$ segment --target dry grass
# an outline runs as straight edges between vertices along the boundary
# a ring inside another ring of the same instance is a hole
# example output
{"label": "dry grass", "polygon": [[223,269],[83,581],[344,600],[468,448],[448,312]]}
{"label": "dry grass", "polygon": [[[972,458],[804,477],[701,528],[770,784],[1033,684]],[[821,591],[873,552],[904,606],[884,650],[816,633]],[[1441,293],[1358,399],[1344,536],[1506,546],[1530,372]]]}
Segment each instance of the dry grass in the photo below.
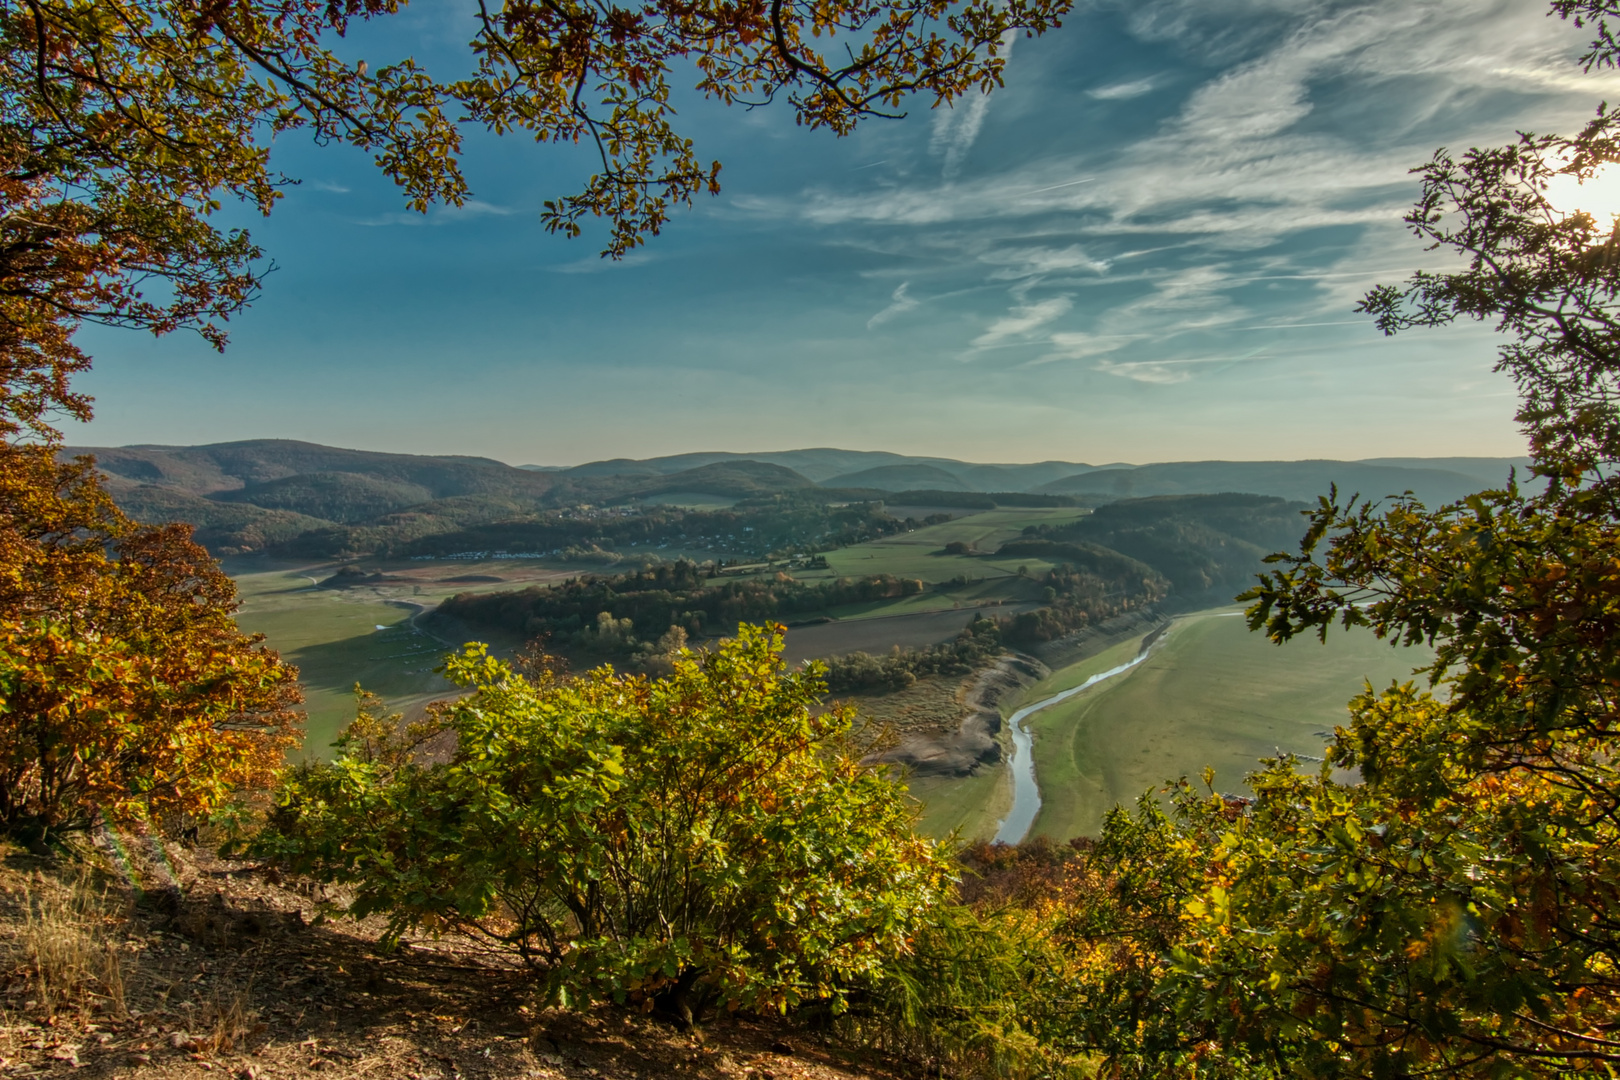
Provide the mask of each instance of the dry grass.
{"label": "dry grass", "polygon": [[132,912],[129,891],[117,888],[91,866],[84,865],[57,879],[37,871],[24,881],[20,899],[20,916],[8,956],[11,980],[7,996],[29,995],[24,1005],[52,1019],[61,1013],[127,1015],[126,989],[135,959],[125,948],[121,930]]}
{"label": "dry grass", "polygon": [[897,1079],[892,1069],[781,1019],[720,1018],[704,1033],[685,1033],[609,1006],[574,1014],[540,1007],[532,981],[517,967],[454,937],[410,938],[396,951],[378,948],[378,925],[345,921],[311,922],[321,890],[174,846],[130,842],[129,877],[66,860],[42,860],[0,843],[0,1075],[90,1080],[301,1080],[360,1076],[398,1080],[833,1080]]}
{"label": "dry grass", "polygon": [[920,679],[905,689],[884,694],[856,695],[849,697],[861,714],[880,726],[889,727],[902,734],[921,733],[945,734],[956,730],[964,714],[964,699],[973,679],[956,676],[933,676]]}

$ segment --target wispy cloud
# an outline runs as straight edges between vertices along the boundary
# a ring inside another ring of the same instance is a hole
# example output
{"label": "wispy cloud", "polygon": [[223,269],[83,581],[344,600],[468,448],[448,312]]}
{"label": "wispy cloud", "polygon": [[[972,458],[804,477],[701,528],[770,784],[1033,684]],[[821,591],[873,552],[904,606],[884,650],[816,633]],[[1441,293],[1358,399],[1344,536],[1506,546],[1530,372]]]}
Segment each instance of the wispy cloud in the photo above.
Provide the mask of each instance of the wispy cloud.
{"label": "wispy cloud", "polygon": [[1139,382],[1157,384],[1170,384],[1188,381],[1192,378],[1192,372],[1185,366],[1185,362],[1163,361],[1138,361],[1118,362],[1102,359],[1097,362],[1095,369],[1103,373]]}
{"label": "wispy cloud", "polygon": [[390,213],[354,220],[354,224],[367,227],[402,226],[410,227],[427,225],[440,226],[488,217],[501,217],[518,213],[516,209],[470,199],[461,206],[434,207],[428,213],[402,212]]}
{"label": "wispy cloud", "polygon": [[1067,296],[1058,296],[1036,302],[1018,304],[990,324],[985,331],[972,341],[973,346],[980,349],[999,345],[1015,338],[1026,337],[1035,331],[1067,313],[1072,307],[1072,299]]}
{"label": "wispy cloud", "polygon": [[[928,152],[933,156],[943,158],[941,177],[948,182],[955,180],[960,173],[969,152],[979,136],[990,101],[989,93],[970,95],[962,108],[944,107],[935,110]],[[1001,37],[1001,55],[1010,60],[1010,53],[1017,36],[1012,30]]]}
{"label": "wispy cloud", "polygon": [[1156,76],[1094,88],[1086,91],[1088,96],[1100,100],[1112,101],[1117,100],[1128,100],[1150,93],[1158,87],[1159,81]]}
{"label": "wispy cloud", "polygon": [[[1088,88],[1034,86],[1003,106],[1009,126],[1034,113],[1040,95],[1114,103],[1108,110],[1075,110],[1088,118],[1084,131],[1052,123],[997,169],[963,167],[989,116],[987,99],[972,99],[935,118],[927,148],[942,167],[937,178],[901,169],[880,188],[833,181],[795,194],[744,202],[750,214],[821,228],[829,242],[869,252],[903,285],[867,325],[876,326],[908,310],[924,273],[933,297],[1010,283],[1008,307],[981,314],[977,330],[965,330],[962,360],[1005,358],[1003,371],[1064,364],[1062,379],[1101,376],[1143,384],[1218,383],[1249,356],[1226,356],[1236,332],[1255,342],[1365,347],[1350,311],[1372,281],[1405,278],[1393,250],[1427,262],[1400,225],[1417,189],[1410,172],[1439,146],[1510,142],[1519,127],[1559,130],[1578,124],[1620,75],[1585,80],[1570,61],[1580,44],[1567,28],[1512,0],[1143,0],[1127,18],[1140,36],[1173,43],[1174,54],[1199,56],[1214,72],[1190,87],[1181,68],[1172,81],[1162,48],[1152,62],[1160,74],[1101,82]],[[1242,373],[1245,380],[1304,378],[1327,353],[1290,348],[1292,365]],[[1181,96],[1166,118],[1169,93]]]}
{"label": "wispy cloud", "polygon": [[1258,353],[1251,353],[1242,356],[1130,361],[1113,361],[1105,358],[1098,360],[1094,369],[1102,373],[1138,382],[1154,384],[1172,384],[1190,381],[1198,367],[1204,365],[1230,365],[1264,358]]}
{"label": "wispy cloud", "polygon": [[932,156],[944,158],[940,176],[948,182],[957,178],[968,154],[978,137],[990,100],[988,94],[977,94],[968,99],[967,103],[959,109],[952,107],[943,107],[936,111],[929,148]]}
{"label": "wispy cloud", "polygon": [[450,219],[461,219],[491,216],[510,216],[518,211],[514,208],[492,204],[476,199],[469,199],[459,206],[446,206],[437,211],[435,216]]}
{"label": "wispy cloud", "polygon": [[908,296],[909,282],[902,282],[892,293],[890,304],[872,316],[866,323],[866,327],[870,330],[894,318],[919,306],[920,301]]}
{"label": "wispy cloud", "polygon": [[1068,271],[1081,270],[1100,275],[1107,273],[1111,261],[1090,256],[1078,243],[1063,248],[1035,247],[1000,250],[980,256],[983,261],[1000,267],[990,274],[991,280],[1007,280]]}
{"label": "wispy cloud", "polygon": [[1140,334],[1099,334],[1088,332],[1059,332],[1051,334],[1049,342],[1053,350],[1025,363],[1023,366],[1032,367],[1068,360],[1081,360],[1117,351],[1144,336]]}

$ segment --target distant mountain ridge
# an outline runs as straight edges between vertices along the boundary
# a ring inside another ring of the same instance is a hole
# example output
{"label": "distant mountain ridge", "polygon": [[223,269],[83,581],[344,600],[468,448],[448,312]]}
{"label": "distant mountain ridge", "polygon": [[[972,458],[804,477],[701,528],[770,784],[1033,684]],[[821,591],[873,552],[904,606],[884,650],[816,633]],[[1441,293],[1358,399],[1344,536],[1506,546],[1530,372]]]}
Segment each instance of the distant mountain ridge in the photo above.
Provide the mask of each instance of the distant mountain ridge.
{"label": "distant mountain ridge", "polygon": [[1336,485],[1341,495],[1381,499],[1410,491],[1428,504],[1452,502],[1484,488],[1504,485],[1515,463],[1507,459],[1474,459],[1469,471],[1416,466],[1417,459],[1406,459],[1414,463],[1404,466],[1325,460],[1242,462],[1217,461],[1166,463],[1127,468],[1101,469],[1052,481],[1036,489],[1045,492],[1121,499],[1168,495],[1238,492],[1312,502]]}
{"label": "distant mountain ridge", "polygon": [[[565,468],[526,466],[522,468],[570,477],[650,476],[679,472],[707,465],[746,460],[781,465],[825,487],[879,486],[843,483],[871,469],[931,467],[949,475],[967,491],[1025,491],[1054,480],[1101,467],[1087,464],[1057,461],[1022,464],[983,464],[944,458],[905,455],[884,451],[854,451],[831,448],[813,448],[800,450],[751,452],[700,452],[645,459],[608,459]],[[912,484],[890,489],[927,488],[943,490],[937,482]]]}
{"label": "distant mountain ridge", "polygon": [[754,461],[787,467],[822,486],[895,492],[922,489],[971,492],[1038,492],[1119,498],[1158,495],[1233,492],[1269,495],[1294,500],[1313,500],[1335,483],[1347,494],[1354,492],[1376,498],[1409,491],[1428,502],[1447,502],[1484,488],[1505,484],[1511,470],[1517,469],[1523,482],[1529,458],[1452,457],[1438,458],[1381,458],[1356,461],[1209,461],[1095,465],[1057,460],[1026,464],[987,464],[883,452],[816,449],[751,453],[711,452],[642,459],[614,459],[547,471],[556,478],[652,477],[725,462]]}
{"label": "distant mountain ridge", "polygon": [[686,493],[735,499],[774,496],[829,501],[949,502],[966,506],[1009,505],[1017,495],[1061,504],[1075,498],[1092,505],[1145,496],[1238,493],[1311,501],[1336,483],[1342,492],[1377,498],[1410,490],[1432,505],[1505,483],[1510,470],[1528,463],[1522,458],[1384,458],[1361,461],[1218,461],[1096,465],[1057,461],[1022,464],[988,464],[884,452],[817,448],[756,453],[701,452],[646,459],[614,459],[559,469],[519,467],[476,456],[428,456],[343,449],[290,440],[249,440],[205,446],[68,447],[63,455],[94,454],[118,503],[140,521],[190,521],[203,542],[221,553],[266,550],[304,537],[303,550],[357,551],[384,538],[414,538],[585,505],[615,506]]}

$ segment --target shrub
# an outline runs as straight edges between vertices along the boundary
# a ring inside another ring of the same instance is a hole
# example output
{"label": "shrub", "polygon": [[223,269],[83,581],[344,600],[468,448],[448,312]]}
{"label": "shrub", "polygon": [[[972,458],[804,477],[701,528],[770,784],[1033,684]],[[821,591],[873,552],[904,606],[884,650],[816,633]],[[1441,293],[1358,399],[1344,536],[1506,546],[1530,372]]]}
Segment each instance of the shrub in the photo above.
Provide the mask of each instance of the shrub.
{"label": "shrub", "polygon": [[143,527],[130,522],[111,504],[88,459],[57,463],[49,447],[0,445],[0,829],[38,848],[104,818],[119,822],[207,817],[247,787],[269,784],[296,735],[297,671],[234,625],[235,587],[183,526]]}
{"label": "shrub", "polygon": [[[543,671],[524,679],[475,644],[446,663],[448,677],[472,693],[411,727],[363,713],[343,737],[336,761],[303,766],[292,775],[254,851],[352,891],[351,915],[387,914],[390,938],[414,927],[453,927],[516,953],[542,976],[552,1000],[567,1005],[607,999],[659,1009],[690,1023],[709,1005],[778,1010],[812,998],[839,1002],[850,980],[876,971],[905,949],[913,929],[949,884],[933,844],[912,834],[913,806],[894,777],[860,763],[844,741],[853,720],[847,708],[814,712],[822,687],[819,668],[790,673],[781,657],[780,627],[746,628],[712,655],[681,650],[667,678],[652,680],[600,668],[572,680]],[[454,736],[448,760],[426,762],[415,748],[440,731]]]}

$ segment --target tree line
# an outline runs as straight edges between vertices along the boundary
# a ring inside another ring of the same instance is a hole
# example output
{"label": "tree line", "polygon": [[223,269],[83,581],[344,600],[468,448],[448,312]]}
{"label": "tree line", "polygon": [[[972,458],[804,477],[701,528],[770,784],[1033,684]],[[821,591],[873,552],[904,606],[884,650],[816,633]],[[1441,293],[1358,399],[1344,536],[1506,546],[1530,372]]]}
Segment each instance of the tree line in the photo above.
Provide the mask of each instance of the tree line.
{"label": "tree line", "polygon": [[[441,603],[439,611],[476,629],[501,632],[521,639],[542,638],[555,647],[605,655],[629,655],[644,641],[656,640],[674,626],[695,637],[733,632],[739,623],[772,621],[810,614],[819,615],[836,606],[914,596],[926,589],[922,581],[885,575],[802,583],[781,572],[769,578],[720,579],[714,566],[680,560],[618,575],[587,575],[555,585],[500,592],[458,594]],[[620,638],[604,638],[599,630],[610,624],[627,623]]]}

